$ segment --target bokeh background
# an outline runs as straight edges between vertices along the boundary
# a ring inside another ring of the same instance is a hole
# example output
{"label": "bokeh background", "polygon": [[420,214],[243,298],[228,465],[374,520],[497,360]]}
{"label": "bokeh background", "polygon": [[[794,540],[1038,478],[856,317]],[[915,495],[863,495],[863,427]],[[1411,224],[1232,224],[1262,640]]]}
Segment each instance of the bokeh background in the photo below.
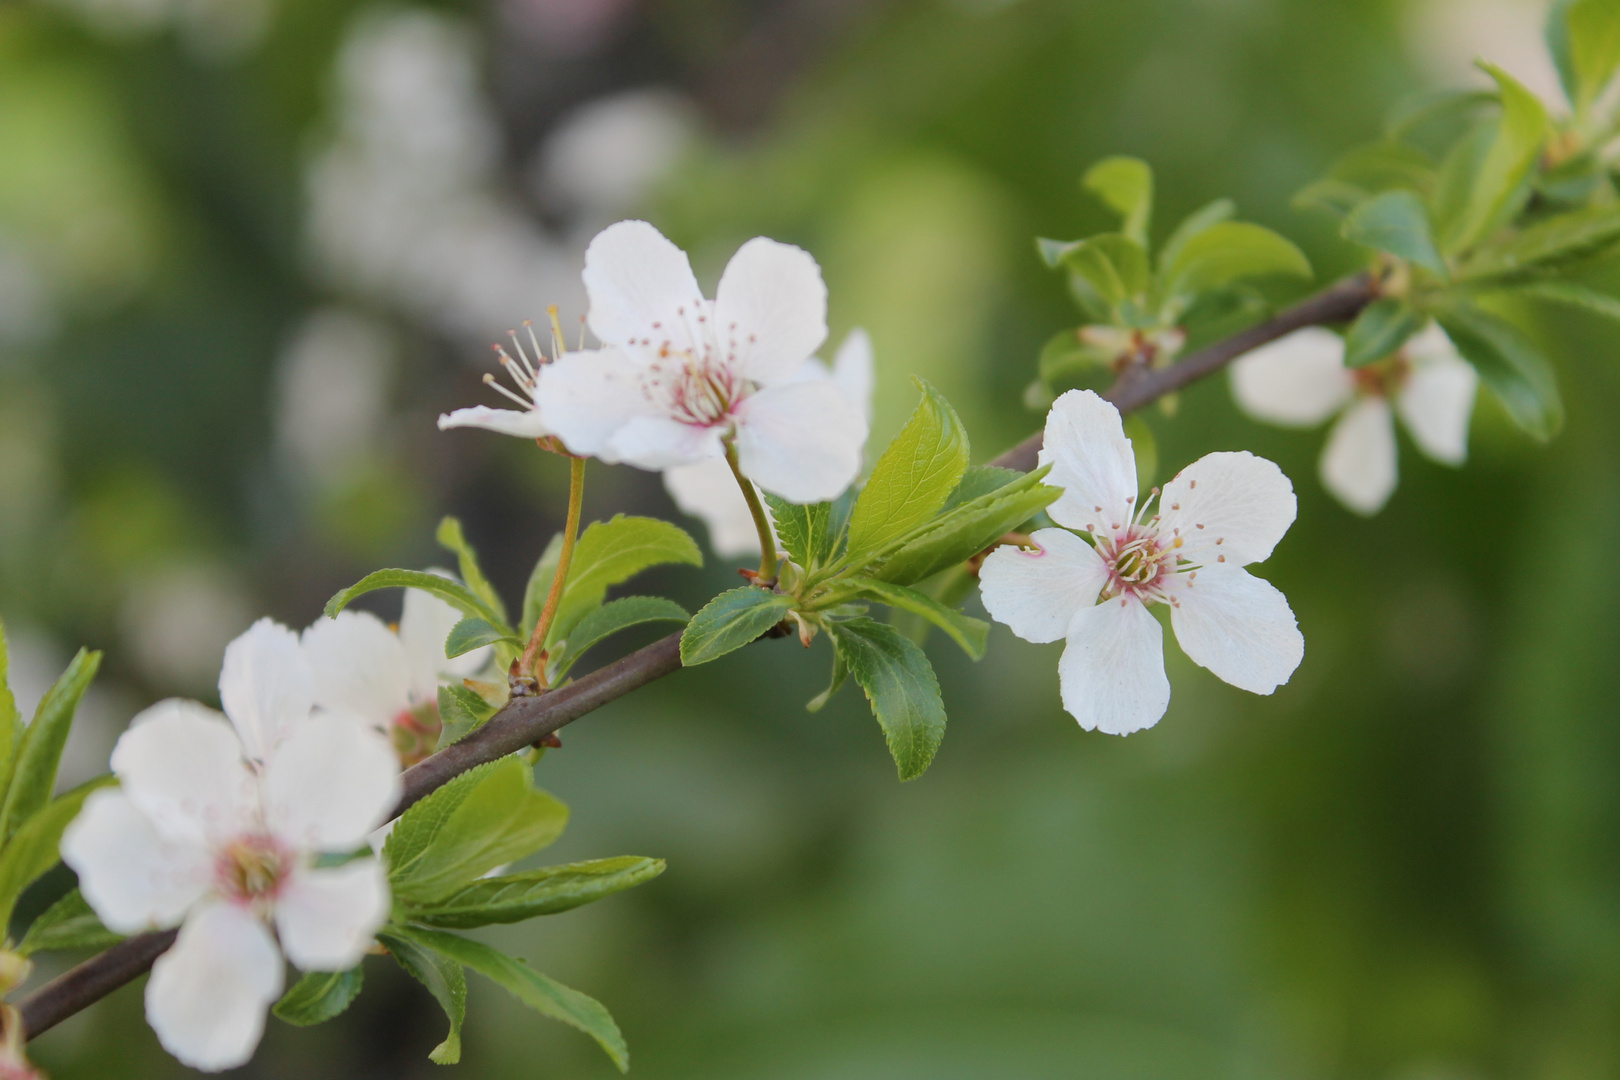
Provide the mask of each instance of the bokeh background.
{"label": "bokeh background", "polygon": [[[512,0],[375,4],[340,0],[0,0],[0,599],[25,708],[81,642],[109,651],[65,764],[68,782],[96,774],[128,717],[160,695],[212,696],[222,645],[264,612],[301,627],[333,592],[376,566],[443,563],[430,538],[440,514],[457,513],[509,597],[562,517],[565,468],[514,439],[434,429],[437,412],[483,400],[490,341],[553,301],[578,325],[582,245],[606,222],[644,214],[689,249],[708,283],[738,242],[759,232],[809,247],[825,266],[834,333],[867,326],[878,357],[877,445],[899,428],[922,373],[955,401],[984,461],[1038,425],[1021,400],[1042,341],[1076,319],[1058,279],[1039,268],[1032,235],[1077,236],[1109,224],[1075,181],[1098,156],[1137,153],[1159,170],[1159,229],[1216,195],[1301,242],[1325,282],[1355,264],[1330,222],[1289,209],[1289,196],[1412,91],[1461,79],[1481,53],[1555,96],[1538,38],[1541,5],[1505,0]],[[1468,467],[1453,473],[1403,450],[1401,489],[1383,515],[1363,521],[1326,498],[1314,476],[1320,435],[1262,429],[1238,417],[1222,378],[1189,391],[1177,416],[1148,415],[1168,470],[1212,449],[1249,448],[1279,460],[1301,491],[1300,520],[1263,571],[1288,594],[1309,642],[1303,667],[1273,698],[1235,692],[1168,649],[1175,699],[1159,726],[1124,740],[1079,730],[1058,708],[1055,647],[1028,646],[998,628],[980,665],[933,641],[952,727],[926,777],[898,785],[873,720],[852,690],[810,716],[829,658],[781,641],[663,681],[567,729],[538,778],[573,806],[571,830],[544,861],[636,853],[668,858],[661,880],[592,907],[490,936],[613,1008],[642,1079],[1329,1078],[1574,1080],[1620,1075],[1620,632],[1620,369],[1614,332],[1573,315],[1536,325],[1560,364],[1570,423],[1550,447],[1534,446],[1482,401]],[[275,1021],[246,1077],[427,1077],[444,1022],[426,993],[379,958],[358,1003],[336,1023],[301,1031]],[[462,1076],[605,1078],[613,1069],[584,1036],[535,1017],[475,976]],[[58,1078],[184,1076],[141,1022],[138,990],[126,989],[39,1040],[36,1057]],[[587,515],[629,510],[680,519],[654,476],[593,468]],[[730,563],[638,581],[693,606],[735,580]]]}

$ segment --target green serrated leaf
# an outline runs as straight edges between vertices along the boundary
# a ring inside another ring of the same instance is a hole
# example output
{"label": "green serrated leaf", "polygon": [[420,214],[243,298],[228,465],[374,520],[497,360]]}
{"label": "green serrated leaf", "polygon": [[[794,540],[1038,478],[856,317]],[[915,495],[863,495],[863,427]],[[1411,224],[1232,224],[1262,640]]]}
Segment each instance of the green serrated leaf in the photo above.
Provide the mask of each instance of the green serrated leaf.
{"label": "green serrated leaf", "polygon": [[821,711],[847,680],[848,668],[834,643],[833,652],[833,667],[828,687],[806,704],[807,711],[814,713]]}
{"label": "green serrated leaf", "polygon": [[942,507],[942,511],[949,511],[974,500],[993,493],[1022,478],[1024,474],[1016,470],[992,466],[973,466],[966,470],[962,478]]}
{"label": "green serrated leaf", "polygon": [[1342,235],[1350,241],[1385,252],[1425,268],[1445,280],[1449,271],[1435,244],[1426,207],[1417,195],[1409,191],[1396,190],[1386,192],[1364,202],[1348,215],[1342,227]]}
{"label": "green serrated leaf", "polygon": [[755,640],[783,619],[794,606],[793,598],[755,586],[744,586],[719,594],[697,613],[683,632],[680,645],[682,664],[689,667],[715,660]]}
{"label": "green serrated leaf", "polygon": [[560,651],[552,667],[554,678],[562,678],[586,651],[608,637],[633,626],[656,622],[688,623],[692,615],[672,600],[658,597],[634,596],[614,600],[584,615],[575,625],[568,638],[560,644]]}
{"label": "green serrated leaf", "polygon": [[429,1053],[430,1060],[438,1064],[455,1064],[460,1061],[461,1031],[465,1019],[466,983],[461,964],[416,940],[408,928],[386,927],[376,936],[406,972],[425,986],[438,1002],[450,1023],[450,1030],[445,1039]]}
{"label": "green serrated leaf", "polygon": [[411,921],[451,929],[468,929],[486,925],[512,923],[569,910],[650,881],[665,870],[664,860],[642,857],[626,856],[549,867],[479,880],[430,907],[407,909]]}
{"label": "green serrated leaf", "polygon": [[807,569],[813,566],[820,546],[819,538],[827,533],[833,504],[826,502],[805,505],[792,503],[768,492],[763,494],[774,524],[777,538],[792,561]]}
{"label": "green serrated leaf", "polygon": [[438,544],[457,555],[459,573],[462,580],[471,592],[482,600],[498,617],[497,621],[503,624],[508,620],[503,602],[481,569],[476,553],[465,538],[461,524],[454,516],[447,516],[441,520],[435,534]]}
{"label": "green serrated leaf", "polygon": [[1253,223],[1226,221],[1211,225],[1187,240],[1168,269],[1166,287],[1168,296],[1186,298],[1248,278],[1284,275],[1309,278],[1312,273],[1309,262],[1297,246],[1274,231]]}
{"label": "green serrated leaf", "polygon": [[480,942],[435,930],[402,927],[399,933],[481,974],[506,989],[522,1002],[543,1015],[570,1025],[594,1038],[622,1073],[628,1070],[628,1050],[619,1028],[601,1003],[534,970],[522,961],[511,958]]}
{"label": "green serrated leaf", "polygon": [[1236,211],[1236,204],[1229,198],[1220,198],[1208,203],[1186,216],[1174,229],[1159,253],[1158,266],[1161,275],[1178,259],[1189,241],[1211,227],[1232,218]]}
{"label": "green serrated leaf", "polygon": [[900,539],[867,563],[866,576],[902,585],[912,585],[952,565],[965,561],[1056,500],[1062,490],[1042,484],[1050,466],[1044,466],[994,491],[960,505]]}
{"label": "green serrated leaf", "polygon": [[602,604],[607,590],[654,566],[668,564],[704,565],[700,548],[690,535],[674,524],[657,519],[620,514],[606,522],[595,522],[586,528],[577,542],[564,591],[545,647],[549,650],[568,637],[576,623],[588,612]]}
{"label": "green serrated leaf", "polygon": [[523,642],[503,628],[491,624],[486,620],[473,615],[458,621],[448,635],[444,646],[446,658],[454,658],[479,648],[501,642],[506,642],[521,649]]}
{"label": "green serrated leaf", "polygon": [[937,512],[960,481],[968,465],[970,449],[967,431],[947,401],[932,386],[918,379],[923,396],[904,428],[884,451],[856,501],[850,519],[848,551],[855,554],[870,552],[921,524]]}
{"label": "green serrated leaf", "polygon": [[1104,233],[1069,245],[1061,264],[1074,275],[1078,275],[1107,305],[1117,305],[1146,293],[1151,285],[1151,267],[1146,250],[1141,244],[1122,234]]}
{"label": "green serrated leaf", "polygon": [[1564,411],[1552,368],[1540,351],[1511,323],[1471,305],[1456,302],[1436,312],[1437,321],[1463,357],[1473,365],[1486,385],[1491,388],[1516,424],[1539,441],[1550,439],[1562,426]]}
{"label": "green serrated leaf", "polygon": [[1543,39],[1558,72],[1561,85],[1569,101],[1576,102],[1581,95],[1578,75],[1574,64],[1569,40],[1568,11],[1577,0],[1555,0],[1549,5],[1543,28]]}
{"label": "green serrated leaf", "polygon": [[1345,363],[1347,367],[1358,368],[1389,356],[1426,325],[1428,318],[1401,299],[1385,298],[1368,305],[1352,323],[1346,336]]}
{"label": "green serrated leaf", "polygon": [[524,640],[531,634],[543,609],[560,557],[562,542],[562,533],[556,533],[552,537],[532,570],[525,589],[521,625],[521,635]]}
{"label": "green serrated leaf", "polygon": [[357,965],[347,970],[338,972],[308,972],[283,995],[272,1010],[277,1017],[290,1024],[302,1027],[317,1025],[334,1018],[345,1011],[362,989],[363,975],[361,967]]}
{"label": "green serrated leaf", "polygon": [[1589,256],[1620,242],[1620,205],[1611,204],[1585,208],[1546,219],[1480,249],[1458,274],[1461,279],[1475,281],[1518,274],[1531,270],[1544,270],[1572,260]]}
{"label": "green serrated leaf", "polygon": [[76,887],[55,902],[35,919],[14,951],[25,957],[41,951],[102,950],[123,940],[123,936],[107,929]]}
{"label": "green serrated leaf", "polygon": [[1149,164],[1137,158],[1117,156],[1101,160],[1086,171],[1081,184],[1122,217],[1122,233],[1146,249],[1153,201],[1153,175]]}
{"label": "green serrated leaf", "polygon": [[1530,297],[1576,307],[1611,320],[1620,321],[1620,299],[1573,282],[1554,281],[1528,283],[1514,288],[1514,295]]}
{"label": "green serrated leaf", "polygon": [[399,820],[382,850],[394,896],[403,903],[425,905],[440,901],[491,870],[547,846],[561,834],[569,817],[566,805],[533,786],[530,767],[517,757],[508,757],[465,772],[412,806]]}
{"label": "green serrated leaf", "polygon": [[1574,75],[1575,89],[1570,96],[1578,115],[1583,114],[1611,82],[1620,63],[1620,6],[1612,0],[1576,0],[1565,8],[1567,28],[1567,62]]}
{"label": "green serrated leaf", "polygon": [[946,719],[936,677],[921,649],[892,626],[863,617],[828,624],[827,628],[852,677],[861,686],[884,733],[902,781],[918,777],[927,769],[944,735]]}
{"label": "green serrated leaf", "polygon": [[850,583],[858,595],[866,597],[891,607],[906,611],[925,619],[945,632],[973,659],[977,660],[983,657],[988,640],[989,624],[945,605],[933,598],[915,590],[887,582],[857,577]]}
{"label": "green serrated leaf", "polygon": [[9,648],[3,621],[0,621],[0,804],[2,806],[9,787],[16,758],[16,752],[25,731],[17,705],[9,684]]}
{"label": "green serrated leaf", "polygon": [[1503,110],[1490,143],[1473,178],[1464,207],[1454,223],[1443,234],[1443,249],[1451,254],[1471,247],[1489,236],[1514,215],[1528,191],[1527,181],[1537,162],[1548,127],[1547,113],[1539,100],[1511,76],[1494,65],[1482,62],[1480,66],[1498,83]]}
{"label": "green serrated leaf", "polygon": [[63,831],[79,813],[86,798],[94,791],[118,783],[114,777],[104,776],[83,784],[53,800],[26,818],[0,851],[0,928],[8,925],[17,900],[26,888],[60,861],[59,847]]}
{"label": "green serrated leaf", "polygon": [[29,820],[45,806],[55,785],[59,762],[79,703],[98,670],[102,654],[81,648],[40,702],[33,720],[25,729],[17,747],[12,777],[0,813],[0,843],[9,842]]}
{"label": "green serrated leaf", "polygon": [[497,612],[460,582],[430,572],[399,569],[385,569],[371,573],[352,586],[336,594],[325,606],[325,615],[333,617],[355,599],[369,592],[387,588],[415,588],[432,594],[445,601],[467,616],[481,618],[493,625],[504,627],[504,620]]}
{"label": "green serrated leaf", "polygon": [[1385,125],[1386,145],[1398,146],[1416,155],[1414,165],[1426,173],[1426,184],[1401,184],[1426,195],[1435,181],[1432,165],[1427,157],[1403,144],[1426,129],[1435,128],[1456,129],[1467,123],[1472,116],[1486,106],[1497,103],[1497,95],[1489,91],[1448,89],[1419,94],[1403,101],[1390,113]]}
{"label": "green serrated leaf", "polygon": [[442,685],[438,688],[437,697],[441,730],[436,749],[441,749],[458,741],[480,727],[493,715],[494,709],[478,694],[464,686]]}

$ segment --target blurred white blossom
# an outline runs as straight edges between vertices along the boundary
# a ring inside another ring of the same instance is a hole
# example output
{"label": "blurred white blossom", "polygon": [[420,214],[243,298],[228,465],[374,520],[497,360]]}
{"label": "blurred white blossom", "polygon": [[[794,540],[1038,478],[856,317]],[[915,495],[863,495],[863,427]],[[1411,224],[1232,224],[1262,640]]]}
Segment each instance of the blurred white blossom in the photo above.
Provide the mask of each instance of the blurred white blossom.
{"label": "blurred white blossom", "polygon": [[152,684],[166,689],[195,692],[207,689],[224,646],[251,622],[251,610],[245,589],[235,575],[225,568],[204,560],[161,567],[134,579],[120,607],[121,639],[136,667]]}
{"label": "blurred white blossom", "polygon": [[98,32],[115,37],[127,38],[147,35],[169,28],[175,29],[193,54],[203,59],[218,61],[230,60],[254,48],[263,38],[269,26],[273,12],[271,0],[48,0],[56,5],[73,11]]}
{"label": "blurred white blossom", "polygon": [[299,327],[277,360],[277,390],[275,428],[278,449],[301,477],[323,487],[342,482],[377,451],[387,411],[387,398],[396,365],[397,344],[388,327],[376,320],[344,308],[331,306],[314,310]]}
{"label": "blurred white blossom", "polygon": [[693,139],[697,119],[691,105],[672,91],[638,89],[591,101],[566,115],[542,143],[531,170],[536,197],[547,205],[579,214],[590,232],[642,205],[655,187],[671,170]]}

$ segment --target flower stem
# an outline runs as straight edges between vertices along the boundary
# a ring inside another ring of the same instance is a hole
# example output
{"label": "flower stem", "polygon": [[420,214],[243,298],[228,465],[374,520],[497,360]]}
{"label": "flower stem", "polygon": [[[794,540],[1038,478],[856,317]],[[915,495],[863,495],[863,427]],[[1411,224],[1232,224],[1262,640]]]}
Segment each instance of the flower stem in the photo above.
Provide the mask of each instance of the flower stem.
{"label": "flower stem", "polygon": [[762,554],[757,583],[763,586],[774,586],[777,575],[778,561],[772,530],[754,485],[741,472],[734,443],[726,442],[726,461],[737,481],[747,503],[759,537]]}
{"label": "flower stem", "polygon": [[544,643],[553,624],[567,578],[577,538],[582,506],[586,458],[573,456],[570,461],[570,484],[569,501],[561,551],[546,601],[519,664],[519,672],[532,674],[541,688],[546,688],[546,679],[542,658]]}

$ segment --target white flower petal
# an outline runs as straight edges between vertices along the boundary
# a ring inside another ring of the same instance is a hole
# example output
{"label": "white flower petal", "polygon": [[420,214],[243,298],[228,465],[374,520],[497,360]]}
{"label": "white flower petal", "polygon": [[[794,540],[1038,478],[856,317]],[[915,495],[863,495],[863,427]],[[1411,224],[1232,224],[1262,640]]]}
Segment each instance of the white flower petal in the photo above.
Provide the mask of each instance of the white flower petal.
{"label": "white flower petal", "polygon": [[827,291],[815,259],[803,249],[759,236],[743,244],[730,260],[718,285],[714,307],[715,330],[721,349],[740,358],[747,378],[765,385],[788,378],[826,340]]}
{"label": "white flower petal", "polygon": [[1477,371],[1453,351],[1436,351],[1414,360],[1412,372],[1406,384],[1396,396],[1395,406],[1414,441],[1426,455],[1444,464],[1459,466],[1466,461],[1468,433],[1478,385]]}
{"label": "white flower petal", "polygon": [[850,400],[859,404],[866,419],[870,422],[873,408],[875,377],[874,355],[870,337],[863,328],[854,328],[846,336],[834,358],[832,378]]}
{"label": "white flower petal", "polygon": [[176,924],[208,890],[212,881],[213,861],[210,851],[200,844],[178,844],[165,841],[123,791],[101,790],[89,795],[78,817],[65,830],[61,844],[62,860],[76,872],[83,896],[105,925],[116,932],[128,934]]}
{"label": "white flower petal", "polygon": [[376,858],[362,858],[334,868],[298,870],[291,876],[276,899],[275,918],[281,946],[288,960],[305,971],[342,971],[358,963],[370,945],[377,929],[386,921],[391,907],[386,872]]}
{"label": "white flower petal", "polygon": [[1059,663],[1060,687],[1063,706],[1086,729],[1124,735],[1154,725],[1163,715],[1169,703],[1170,689],[1163,663],[1162,630],[1153,615],[1136,599],[1124,596],[1078,611],[1066,633],[1066,647]]}
{"label": "white flower petal", "polygon": [[334,619],[322,618],[303,631],[301,642],[312,671],[316,705],[322,709],[350,714],[385,731],[390,729],[395,718],[410,707],[411,673],[400,638],[377,618],[366,612],[343,610]]}
{"label": "white flower petal", "polygon": [[703,426],[688,424],[663,416],[638,416],[631,419],[614,433],[599,456],[606,462],[624,462],[647,470],[659,470],[723,456],[723,429],[718,426]]}
{"label": "white flower petal", "polygon": [[661,414],[643,389],[643,367],[627,353],[614,349],[568,353],[541,369],[536,396],[550,427],[572,453],[583,456],[602,456],[615,432],[635,417]]}
{"label": "white flower petal", "polygon": [[1294,521],[1298,504],[1290,481],[1275,463],[1246,452],[1213,452],[1192,463],[1164,485],[1160,501],[1160,534],[1182,538],[1184,556],[1198,562],[1216,563],[1223,555],[1225,564],[1240,566],[1266,559]]}
{"label": "white flower petal", "polygon": [[1382,398],[1368,397],[1356,402],[1333,426],[1320,460],[1319,471],[1324,486],[1347,508],[1364,515],[1376,514],[1386,504],[1397,484],[1397,451],[1392,417],[1388,403]]}
{"label": "white flower petal", "polygon": [[[423,590],[406,588],[399,627],[399,635],[409,672],[406,683],[417,705],[435,702],[441,678],[456,680],[473,675],[486,667],[493,650],[487,646],[454,658],[445,657],[445,641],[453,627],[465,616],[447,602]],[[427,572],[453,580],[458,580],[449,571],[431,567]]]}
{"label": "white flower petal", "polygon": [[1345,342],[1341,336],[1320,327],[1309,327],[1294,332],[1241,356],[1231,367],[1231,385],[1235,399],[1244,411],[1256,419],[1284,426],[1311,427],[1324,421],[1349,402],[1354,390],[1354,379],[1344,365]]}
{"label": "white flower petal", "polygon": [[265,826],[296,852],[341,852],[358,848],[375,828],[386,820],[400,795],[399,763],[389,740],[356,720],[336,714],[293,731],[267,762],[263,778]]}
{"label": "white flower petal", "polygon": [[1040,462],[1054,465],[1045,483],[1063,488],[1065,493],[1047,509],[1053,520],[1072,529],[1103,532],[1129,521],[1138,487],[1134,454],[1117,409],[1090,390],[1070,390],[1059,397],[1051,407],[1046,422]]}
{"label": "white flower petal", "polygon": [[1284,595],[1268,582],[1236,567],[1212,566],[1190,575],[1174,575],[1175,600],[1170,619],[1179,644],[1188,657],[1229,684],[1255,693],[1268,695],[1288,680],[1303,658],[1304,640]]}
{"label": "white flower petal", "polygon": [[161,836],[173,843],[203,845],[249,828],[259,807],[254,776],[244,760],[241,742],[223,716],[194,702],[170,698],[139,713],[117,743],[111,756],[111,768],[121,781],[124,794],[146,815]]}
{"label": "white flower petal", "polygon": [[212,902],[196,909],[183,925],[175,945],[155,961],[145,992],[146,1016],[164,1048],[186,1065],[205,1071],[218,1071],[247,1063],[262,1037],[267,1009],[283,992],[283,961],[266,927],[247,910],[225,902]]}
{"label": "white flower petal", "polygon": [[313,705],[313,680],[296,633],[265,617],[226,647],[219,685],[223,710],[237,731],[249,757],[263,759],[290,724],[297,724],[307,718]]}
{"label": "white flower petal", "polygon": [[702,295],[686,254],[646,221],[621,221],[599,232],[586,251],[583,278],[590,302],[588,322],[593,335],[611,345],[627,345],[651,338],[655,344],[676,335],[678,343],[684,347],[690,344],[684,321],[677,311],[684,307],[689,313],[702,304]]}
{"label": "white flower petal", "polygon": [[663,474],[664,485],[681,511],[704,521],[709,533],[710,545],[715,554],[723,558],[760,554],[760,544],[751,513],[728,464],[721,458],[666,469]]}
{"label": "white flower petal", "polygon": [[439,416],[437,425],[440,430],[465,427],[481,428],[507,435],[528,439],[539,439],[551,434],[538,409],[521,410],[510,408],[494,408],[486,406],[475,406],[460,409]]}
{"label": "white flower petal", "polygon": [[746,398],[736,409],[736,444],[740,469],[751,481],[791,502],[805,504],[836,498],[858,478],[868,429],[862,412],[832,381],[788,382],[768,387]]}
{"label": "white flower petal", "polygon": [[1088,543],[1065,529],[1047,528],[1031,534],[1039,550],[1027,551],[1008,545],[997,547],[983,562],[980,572],[981,598],[988,613],[1026,641],[1044,643],[1062,639],[1077,612],[1093,605],[1108,579],[1108,568]]}

